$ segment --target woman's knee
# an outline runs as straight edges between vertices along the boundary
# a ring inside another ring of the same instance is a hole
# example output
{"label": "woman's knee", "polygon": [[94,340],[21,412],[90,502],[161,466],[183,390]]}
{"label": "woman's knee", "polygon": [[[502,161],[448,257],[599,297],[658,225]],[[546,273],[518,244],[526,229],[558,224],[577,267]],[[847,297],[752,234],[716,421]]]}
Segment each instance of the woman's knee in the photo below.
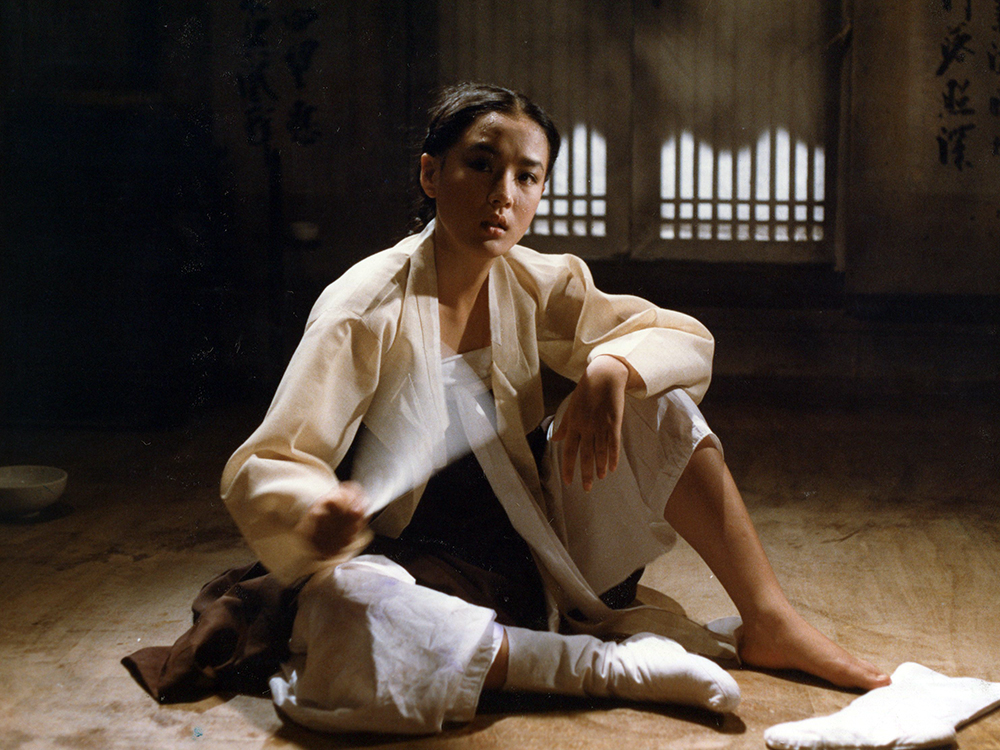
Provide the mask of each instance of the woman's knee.
{"label": "woman's knee", "polygon": [[725,486],[728,471],[721,451],[709,435],[698,443],[680,476],[668,501],[666,510],[668,515],[676,504],[703,501],[720,495]]}

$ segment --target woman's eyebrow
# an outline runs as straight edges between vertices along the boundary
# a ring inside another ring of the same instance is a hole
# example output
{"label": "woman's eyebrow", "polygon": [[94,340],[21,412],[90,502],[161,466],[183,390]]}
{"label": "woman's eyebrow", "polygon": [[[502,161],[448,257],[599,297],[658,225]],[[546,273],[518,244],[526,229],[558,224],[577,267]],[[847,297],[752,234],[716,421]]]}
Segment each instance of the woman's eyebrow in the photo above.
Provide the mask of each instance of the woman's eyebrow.
{"label": "woman's eyebrow", "polygon": [[[470,152],[484,152],[492,156],[496,156],[500,153],[493,145],[487,142],[478,142],[471,145],[469,149]],[[543,162],[531,157],[525,156],[518,160],[518,166],[530,168],[539,168],[544,166]]]}
{"label": "woman's eyebrow", "polygon": [[471,145],[469,149],[471,151],[475,151],[484,152],[492,156],[498,155],[498,150],[493,146],[487,142],[478,142]]}

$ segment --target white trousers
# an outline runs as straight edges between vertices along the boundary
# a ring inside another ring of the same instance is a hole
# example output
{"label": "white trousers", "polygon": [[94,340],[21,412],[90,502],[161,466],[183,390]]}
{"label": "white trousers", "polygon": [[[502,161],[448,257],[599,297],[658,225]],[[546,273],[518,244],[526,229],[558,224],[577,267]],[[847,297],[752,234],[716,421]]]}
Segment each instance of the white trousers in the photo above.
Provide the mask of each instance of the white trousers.
{"label": "white trousers", "polygon": [[[402,567],[379,555],[366,555],[314,576],[301,591],[290,646],[292,656],[270,686],[278,712],[292,721],[320,731],[368,731],[402,733],[439,732],[445,723],[470,721],[474,716],[484,681],[495,654],[494,612],[418,585]],[[696,446],[707,438],[722,449],[692,400],[681,391],[671,391],[655,399],[626,399],[622,449],[618,469],[584,493],[578,481],[566,488],[559,479],[559,444],[550,444],[545,461],[546,515],[585,579],[598,593],[606,590],[668,550],[675,535],[663,519],[667,501]]]}

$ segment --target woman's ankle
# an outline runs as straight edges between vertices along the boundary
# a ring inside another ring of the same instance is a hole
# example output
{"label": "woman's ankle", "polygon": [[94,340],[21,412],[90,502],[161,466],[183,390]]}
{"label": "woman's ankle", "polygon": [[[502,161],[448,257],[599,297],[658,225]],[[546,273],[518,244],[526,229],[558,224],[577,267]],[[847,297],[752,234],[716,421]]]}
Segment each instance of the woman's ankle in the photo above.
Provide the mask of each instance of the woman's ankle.
{"label": "woman's ankle", "polygon": [[871,664],[854,656],[813,627],[792,608],[785,612],[770,612],[742,626],[736,633],[738,654],[747,665],[768,669],[794,669],[811,674],[841,687],[871,689],[889,684],[889,677]]}

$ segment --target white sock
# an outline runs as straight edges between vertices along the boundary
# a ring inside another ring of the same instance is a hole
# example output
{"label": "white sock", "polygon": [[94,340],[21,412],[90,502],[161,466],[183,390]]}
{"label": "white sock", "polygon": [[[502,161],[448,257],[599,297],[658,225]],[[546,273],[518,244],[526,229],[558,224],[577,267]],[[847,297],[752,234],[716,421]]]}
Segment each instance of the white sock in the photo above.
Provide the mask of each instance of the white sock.
{"label": "white sock", "polygon": [[710,660],[687,652],[676,642],[664,637],[648,634],[634,636],[621,643],[608,642],[586,635],[563,635],[511,627],[506,629],[509,648],[509,661],[505,690],[623,698],[628,700],[673,703],[691,705],[722,713],[734,711],[740,700],[739,686],[726,671]]}
{"label": "white sock", "polygon": [[775,750],[832,750],[843,748],[900,750],[931,747],[954,742],[956,729],[1000,705],[1000,684],[972,678],[951,678],[914,663],[904,663],[893,673],[891,685],[873,690],[857,699],[840,711],[831,715],[782,724],[769,728],[764,735],[766,744]]}

